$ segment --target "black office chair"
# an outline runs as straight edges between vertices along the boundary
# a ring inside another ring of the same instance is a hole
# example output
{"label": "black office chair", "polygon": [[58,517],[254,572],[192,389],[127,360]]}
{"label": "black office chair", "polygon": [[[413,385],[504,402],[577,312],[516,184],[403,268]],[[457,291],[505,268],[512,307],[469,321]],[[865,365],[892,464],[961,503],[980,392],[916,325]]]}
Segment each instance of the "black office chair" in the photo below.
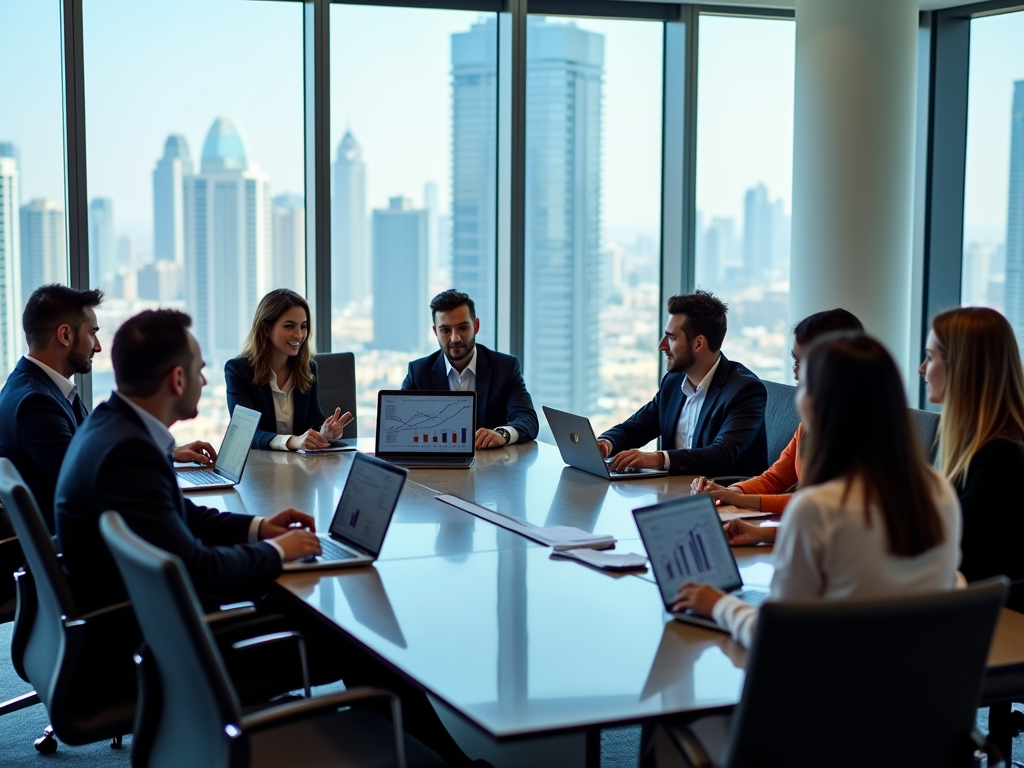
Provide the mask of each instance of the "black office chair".
{"label": "black office chair", "polygon": [[357,436],[357,414],[355,357],[352,352],[318,354],[315,359],[316,363],[320,404],[325,414],[330,415],[336,407],[340,407],[342,413],[351,412],[354,420],[345,428],[341,438],[354,440]]}
{"label": "black office chair", "polygon": [[[147,644],[137,657],[141,701],[132,748],[133,767],[174,768],[187,765],[253,767],[321,765],[354,766],[443,766],[439,757],[402,730],[400,699],[388,691],[362,687],[335,694],[292,701],[244,715],[184,566],[178,558],[155,547],[134,534],[116,512],[106,512],[100,520],[101,533],[118,566],[134,605]],[[359,706],[381,699],[390,701],[392,722],[371,711],[339,708]]]}
{"label": "black office chair", "polygon": [[755,639],[747,659],[747,673],[742,697],[733,714],[703,718],[688,725],[659,724],[649,742],[644,764],[701,766],[813,768],[826,764],[835,768],[873,766],[971,766],[975,750],[985,749],[993,766],[1000,756],[974,729],[992,635],[1009,585],[1001,576],[963,589],[915,597],[870,601],[767,603],[761,607]]}
{"label": "black office chair", "polygon": [[939,413],[913,408],[909,408],[911,418],[917,430],[922,445],[930,461],[934,461],[938,447],[937,434],[940,415]]}
{"label": "black office chair", "polygon": [[135,708],[136,688],[130,653],[123,654],[123,661],[106,651],[128,632],[137,633],[129,603],[122,603],[85,614],[77,610],[49,532],[32,495],[11,461],[0,458],[0,497],[9,514],[24,554],[27,570],[17,574],[17,609],[11,650],[13,664],[20,677],[33,686],[50,717],[51,726],[36,745],[41,752],[52,752],[56,747],[53,735],[68,744],[78,745],[112,738],[112,746],[120,747],[122,734],[131,732]]}
{"label": "black office chair", "polygon": [[[782,384],[770,381],[763,381],[767,391],[767,398],[765,412],[765,421],[767,437],[767,454],[769,467],[775,462],[792,439],[800,420],[794,402],[796,386]],[[749,479],[749,476],[723,476],[712,478],[714,482],[726,486]]]}

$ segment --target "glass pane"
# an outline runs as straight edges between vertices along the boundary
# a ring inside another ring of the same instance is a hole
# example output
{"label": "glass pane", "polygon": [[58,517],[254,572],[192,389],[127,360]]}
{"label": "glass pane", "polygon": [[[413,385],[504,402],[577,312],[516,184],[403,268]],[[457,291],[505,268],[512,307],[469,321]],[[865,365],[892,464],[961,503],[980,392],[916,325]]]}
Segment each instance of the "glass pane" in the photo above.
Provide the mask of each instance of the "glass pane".
{"label": "glass pane", "polygon": [[[258,299],[273,287],[290,287],[304,292],[304,233],[303,32],[301,4],[239,0],[84,0],[84,27],[91,280],[109,294],[99,313],[102,340],[107,349],[119,324],[147,307],[176,307],[189,313],[205,358],[207,383],[197,419],[178,423],[174,432],[180,441],[203,438],[217,444],[228,420],[223,363],[240,352]],[[95,400],[104,400],[115,384],[107,350],[94,363]]]}
{"label": "glass pane", "polygon": [[68,268],[65,211],[62,58],[60,19],[61,3],[57,0],[26,2],[19,0],[0,0],[0,28],[4,42],[0,43],[0,221],[0,386],[26,348],[21,322],[22,308],[34,289],[45,283],[67,283]]}
{"label": "glass pane", "polygon": [[964,305],[990,306],[1004,312],[1012,324],[1019,341],[1024,340],[1024,46],[1024,11],[972,20],[971,28],[964,219],[964,251],[961,298]]}
{"label": "glass pane", "polygon": [[722,352],[768,380],[790,382],[788,308],[794,78],[795,25],[793,21],[736,18],[701,15],[699,22],[696,190],[696,287],[711,290],[729,305],[729,328]]}
{"label": "glass pane", "polygon": [[399,388],[411,361],[436,349],[428,303],[434,294],[454,286],[473,297],[481,327],[476,341],[492,347],[494,337],[497,84],[497,16],[462,11],[335,5],[331,6],[331,121],[334,146],[332,212],[332,350],[357,352],[358,428],[362,436],[374,433],[377,390]]}
{"label": "glass pane", "polygon": [[[663,313],[659,306],[663,25],[654,22],[530,17],[527,35],[525,376],[539,415],[541,405],[588,415],[598,433],[626,418],[656,392],[658,381],[658,344]],[[540,437],[550,439],[546,425]]]}

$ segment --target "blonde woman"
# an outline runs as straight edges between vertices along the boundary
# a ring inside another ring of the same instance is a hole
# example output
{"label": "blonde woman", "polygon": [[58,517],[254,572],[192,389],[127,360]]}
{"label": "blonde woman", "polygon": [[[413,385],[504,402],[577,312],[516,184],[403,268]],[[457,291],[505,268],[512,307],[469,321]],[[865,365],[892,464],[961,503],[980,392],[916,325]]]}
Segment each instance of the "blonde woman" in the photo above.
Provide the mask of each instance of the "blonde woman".
{"label": "blonde woman", "polygon": [[265,295],[258,305],[242,354],[224,364],[229,411],[233,413],[236,404],[261,412],[259,427],[252,441],[252,448],[287,451],[324,449],[330,445],[330,441],[340,439],[345,426],[353,420],[350,412],[342,415],[339,407],[326,419],[319,402],[314,355],[310,346],[311,316],[308,304],[299,294],[287,289],[276,289]]}
{"label": "blonde woman", "polygon": [[[928,401],[943,405],[939,426],[939,463],[941,471],[957,490],[963,513],[962,563],[959,568],[969,582],[1003,573],[1015,582],[1024,578],[1024,561],[1019,550],[1024,534],[1024,511],[1008,502],[1005,489],[1024,476],[1024,379],[1017,342],[1009,322],[999,313],[988,308],[968,307],[943,312],[933,318],[920,371],[927,385]],[[1024,611],[1024,596],[1012,589],[1008,607]]]}

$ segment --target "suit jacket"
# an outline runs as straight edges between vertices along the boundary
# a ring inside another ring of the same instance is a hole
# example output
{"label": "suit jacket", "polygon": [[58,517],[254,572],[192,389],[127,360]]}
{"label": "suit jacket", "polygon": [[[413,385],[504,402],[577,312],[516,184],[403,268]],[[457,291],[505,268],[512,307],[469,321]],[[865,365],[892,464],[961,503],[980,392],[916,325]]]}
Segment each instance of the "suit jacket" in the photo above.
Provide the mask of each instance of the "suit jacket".
{"label": "suit jacket", "polygon": [[[477,404],[477,427],[491,429],[503,426],[512,426],[518,433],[518,442],[525,442],[536,439],[538,431],[538,419],[522,375],[520,363],[516,357],[491,350],[477,343],[476,382]],[[402,390],[450,390],[444,354],[440,349],[429,356],[412,361],[402,386]]]}
{"label": "suit jacket", "polygon": [[108,509],[119,512],[133,531],[152,544],[180,557],[200,595],[234,595],[268,585],[281,571],[281,559],[276,549],[266,542],[246,543],[252,517],[201,507],[184,498],[178,487],[171,459],[156,446],[139,415],[115,393],[90,414],[70,444],[57,483],[55,505],[58,542],[77,607],[85,611],[127,599],[119,573],[99,533],[99,516]]}
{"label": "suit jacket", "polygon": [[78,397],[73,407],[50,377],[34,363],[21,358],[0,393],[0,457],[10,459],[32,492],[51,532],[55,531],[53,506],[55,489],[59,472],[70,442],[88,413]]}
{"label": "suit jacket", "polygon": [[767,445],[765,421],[766,389],[758,377],[741,364],[730,361],[723,356],[706,394],[697,422],[697,432],[691,450],[674,445],[676,428],[686,398],[681,389],[685,374],[681,372],[670,372],[664,376],[659,393],[626,421],[600,435],[612,442],[615,452],[640,447],[660,436],[662,440],[662,448],[668,451],[671,472],[715,476],[729,474],[759,476],[767,467]]}
{"label": "suit jacket", "polygon": [[[269,450],[271,440],[278,435],[277,424],[272,391],[270,385],[257,386],[253,381],[254,375],[249,361],[241,356],[225,362],[225,374],[229,412],[233,414],[236,404],[259,412],[261,417],[250,447],[257,449]],[[311,428],[319,430],[326,418],[319,403],[316,364],[312,363],[313,384],[306,394],[293,389],[293,434],[303,434]]]}

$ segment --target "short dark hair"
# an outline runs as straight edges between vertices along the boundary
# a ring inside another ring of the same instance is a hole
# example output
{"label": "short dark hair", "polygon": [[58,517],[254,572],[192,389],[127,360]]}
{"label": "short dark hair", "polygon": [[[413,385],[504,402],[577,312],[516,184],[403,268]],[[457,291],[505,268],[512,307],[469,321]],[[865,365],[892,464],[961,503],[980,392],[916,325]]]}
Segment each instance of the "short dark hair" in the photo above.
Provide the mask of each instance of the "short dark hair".
{"label": "short dark hair", "polygon": [[30,296],[25,306],[22,317],[23,328],[29,348],[38,350],[46,347],[50,337],[61,325],[68,324],[76,330],[85,319],[84,308],[95,307],[102,303],[104,295],[100,289],[86,290],[78,290],[58,284],[49,284],[37,288]]}
{"label": "short dark hair", "polygon": [[448,289],[438,294],[431,300],[430,305],[432,316],[432,322],[436,322],[436,313],[450,311],[462,306],[468,306],[471,320],[476,318],[474,302],[468,294],[459,291],[455,289]]}
{"label": "short dark hair", "polygon": [[690,340],[700,335],[705,336],[711,351],[716,353],[720,350],[727,331],[727,318],[728,306],[710,292],[697,289],[693,294],[671,296],[668,301],[668,314],[684,314],[686,318],[683,329]]}
{"label": "short dark hair", "polygon": [[804,346],[828,333],[843,331],[857,332],[864,333],[864,328],[861,322],[853,313],[841,308],[837,308],[816,313],[803,319],[794,327],[794,337],[797,344]]}
{"label": "short dark hair", "polygon": [[194,355],[189,345],[191,318],[181,311],[169,309],[145,310],[121,324],[113,339],[111,355],[117,388],[125,394],[142,397],[152,396],[158,391],[165,376],[177,366],[188,367],[193,363]]}

